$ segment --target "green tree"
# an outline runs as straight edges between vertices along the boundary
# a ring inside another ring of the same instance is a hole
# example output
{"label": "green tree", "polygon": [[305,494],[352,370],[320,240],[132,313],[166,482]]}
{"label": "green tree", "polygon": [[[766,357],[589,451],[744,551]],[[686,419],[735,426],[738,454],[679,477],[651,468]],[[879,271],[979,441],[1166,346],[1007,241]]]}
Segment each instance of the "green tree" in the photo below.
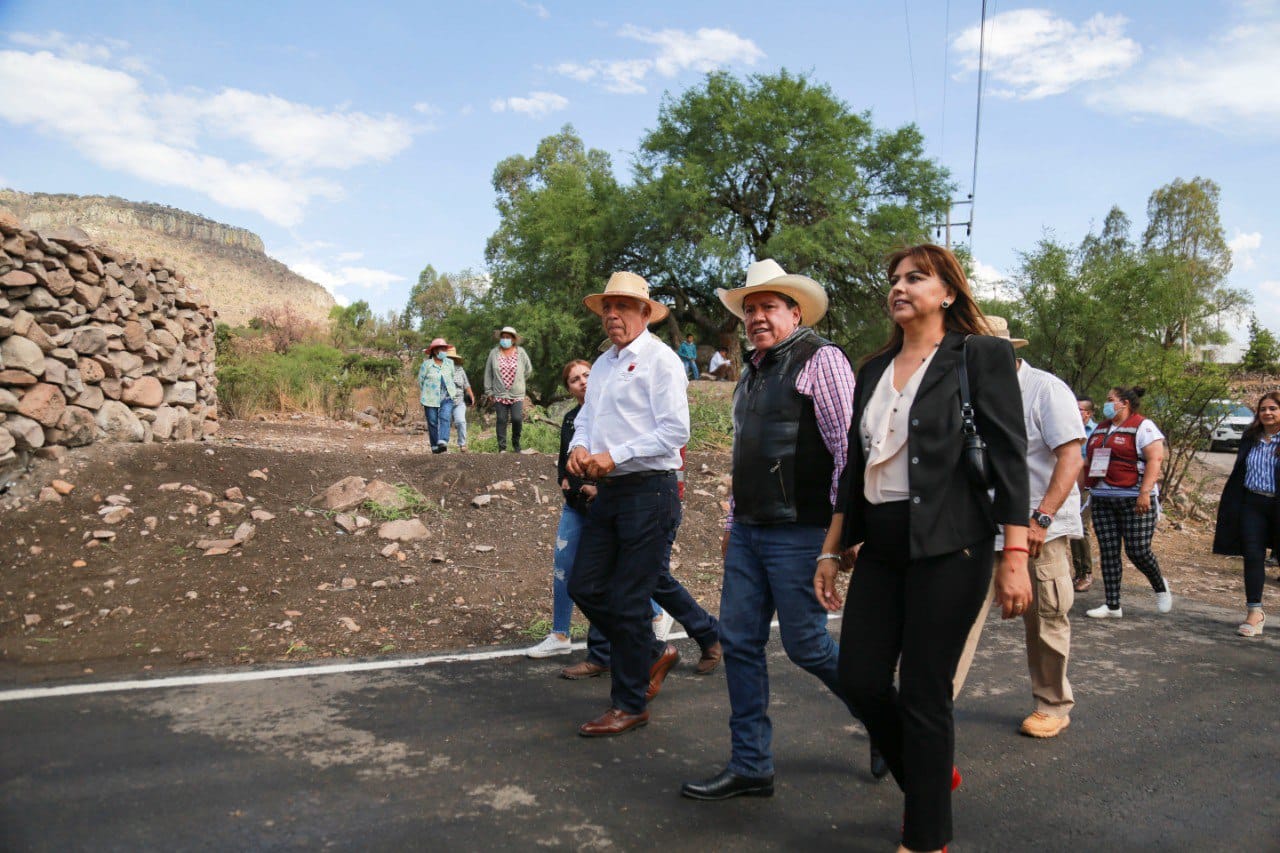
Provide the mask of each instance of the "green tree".
{"label": "green tree", "polygon": [[1181,341],[1185,352],[1193,341],[1222,342],[1223,336],[1211,320],[1224,314],[1238,314],[1248,303],[1248,294],[1225,285],[1232,263],[1219,214],[1220,189],[1213,180],[1197,177],[1188,182],[1178,179],[1154,191],[1148,199],[1148,224],[1143,236],[1143,250],[1164,259],[1172,304],[1178,307],[1174,322],[1166,324],[1162,331],[1163,346],[1172,347]]}
{"label": "green tree", "polygon": [[1252,372],[1273,372],[1280,361],[1280,343],[1271,331],[1258,323],[1256,316],[1252,316],[1249,325],[1249,344],[1242,360],[1242,369]]}
{"label": "green tree", "polygon": [[702,85],[663,102],[656,127],[642,140],[636,174],[642,209],[651,224],[642,229],[635,262],[661,296],[673,303],[672,329],[690,321],[708,334],[734,328],[713,291],[739,284],[749,262],[771,256],[788,269],[813,276],[828,288],[833,306],[828,331],[860,327],[869,313],[877,324],[883,316],[883,258],[892,247],[925,238],[928,221],[944,211],[951,188],[945,169],[924,156],[922,135],[913,124],[891,131],[876,130],[869,112],[855,113],[829,87],[785,71],[741,80],[725,72],[710,73]]}
{"label": "green tree", "polygon": [[447,317],[452,310],[473,304],[478,296],[488,286],[484,276],[470,269],[457,273],[439,273],[429,263],[420,273],[417,281],[411,289],[402,317],[403,325],[424,332],[428,332]]}
{"label": "green tree", "polygon": [[330,311],[329,318],[332,324],[331,333],[336,347],[352,346],[359,341],[364,330],[374,322],[374,315],[368,303],[364,299],[345,306],[334,306]]}

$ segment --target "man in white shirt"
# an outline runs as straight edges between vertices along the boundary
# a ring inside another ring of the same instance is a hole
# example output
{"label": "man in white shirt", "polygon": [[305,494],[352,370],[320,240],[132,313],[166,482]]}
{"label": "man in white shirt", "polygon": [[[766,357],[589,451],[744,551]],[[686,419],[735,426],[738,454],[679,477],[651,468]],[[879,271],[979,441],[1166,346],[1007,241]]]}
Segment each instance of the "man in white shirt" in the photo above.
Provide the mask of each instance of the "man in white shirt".
{"label": "man in white shirt", "polygon": [[577,418],[567,468],[572,474],[597,481],[598,493],[588,512],[568,589],[571,598],[610,642],[612,657],[611,707],[605,714],[580,726],[579,734],[590,737],[617,735],[648,723],[647,705],[680,655],[674,646],[654,638],[649,601],[669,570],[670,545],[681,518],[676,473],[682,464],[681,449],[690,437],[686,374],[678,355],[647,331],[647,325],[665,319],[669,309],[648,297],[648,283],[640,276],[620,271],[611,277],[603,293],[587,296],[583,303],[600,317],[612,346],[595,361],[583,406]]}
{"label": "man in white shirt", "polygon": [[732,380],[732,363],[728,357],[728,348],[724,346],[720,346],[712,355],[708,367],[708,374],[710,374],[710,378],[717,379]]}
{"label": "man in white shirt", "polygon": [[[1076,482],[1083,463],[1081,451],[1085,432],[1074,395],[1062,380],[1018,358],[1017,367],[1026,424],[1031,507],[1028,535],[1029,569],[1033,582],[1034,602],[1023,614],[1028,664],[1037,709],[1023,721],[1019,732],[1032,737],[1053,738],[1069,725],[1074,696],[1066,674],[1070,647],[1069,611],[1074,601],[1070,540],[1083,538],[1079,492]],[[973,659],[991,600],[989,596],[971,631],[953,680],[954,692],[958,696]],[[1002,317],[987,316],[992,334],[1009,338],[1008,324]],[[1011,339],[1015,348],[1027,345],[1026,339]],[[998,536],[995,551],[1001,551],[1004,543]]]}

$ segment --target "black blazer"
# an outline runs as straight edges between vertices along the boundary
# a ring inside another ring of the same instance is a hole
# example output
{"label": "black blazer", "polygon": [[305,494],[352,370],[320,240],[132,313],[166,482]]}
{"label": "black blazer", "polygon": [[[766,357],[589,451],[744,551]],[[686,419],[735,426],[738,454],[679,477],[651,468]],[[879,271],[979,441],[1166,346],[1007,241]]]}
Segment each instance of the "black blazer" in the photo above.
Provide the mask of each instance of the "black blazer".
{"label": "black blazer", "polygon": [[[1225,486],[1219,504],[1212,551],[1217,554],[1243,556],[1243,549],[1240,515],[1245,491],[1245,481],[1248,453],[1258,444],[1255,436],[1245,436],[1241,441],[1233,468]],[[1268,548],[1280,552],[1280,500],[1273,498],[1271,504]],[[1275,461],[1277,480],[1280,484],[1280,456]]]}
{"label": "black blazer", "polygon": [[[994,502],[985,491],[972,485],[962,465],[960,390],[956,367],[962,363],[965,334],[948,331],[924,375],[911,408],[910,434],[904,451],[909,455],[910,526],[909,535],[910,559],[921,559],[958,551],[995,535],[999,524],[1027,526],[1030,512],[1024,415],[1012,346],[1006,339],[990,336],[970,336],[968,346],[969,386],[979,433],[986,442],[994,484]],[[857,373],[847,464],[842,475],[836,509],[844,513],[844,547],[864,541],[867,503],[864,496],[865,459],[860,426],[864,410],[897,350],[871,358]]]}

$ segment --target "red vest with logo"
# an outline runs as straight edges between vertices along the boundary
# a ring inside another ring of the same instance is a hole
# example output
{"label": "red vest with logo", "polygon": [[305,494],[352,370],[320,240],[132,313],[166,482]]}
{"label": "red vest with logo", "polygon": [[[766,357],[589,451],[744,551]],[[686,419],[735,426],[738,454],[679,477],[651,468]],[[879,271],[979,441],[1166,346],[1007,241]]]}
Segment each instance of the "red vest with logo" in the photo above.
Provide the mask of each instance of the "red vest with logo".
{"label": "red vest with logo", "polygon": [[1135,412],[1119,426],[1107,431],[1100,424],[1089,439],[1085,470],[1089,470],[1095,450],[1102,447],[1110,448],[1111,454],[1105,477],[1089,478],[1090,487],[1104,480],[1108,485],[1120,488],[1132,488],[1139,484],[1140,477],[1139,464],[1141,457],[1137,447],[1136,436],[1139,427],[1146,419]]}

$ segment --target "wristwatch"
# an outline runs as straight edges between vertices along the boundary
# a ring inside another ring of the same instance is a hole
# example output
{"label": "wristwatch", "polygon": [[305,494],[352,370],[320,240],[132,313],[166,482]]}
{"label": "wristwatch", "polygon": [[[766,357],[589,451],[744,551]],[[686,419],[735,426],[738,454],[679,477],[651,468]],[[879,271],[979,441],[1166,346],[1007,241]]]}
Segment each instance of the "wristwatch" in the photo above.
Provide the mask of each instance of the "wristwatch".
{"label": "wristwatch", "polygon": [[1037,509],[1031,513],[1031,518],[1039,527],[1046,529],[1050,527],[1053,521],[1053,517],[1052,516]]}

